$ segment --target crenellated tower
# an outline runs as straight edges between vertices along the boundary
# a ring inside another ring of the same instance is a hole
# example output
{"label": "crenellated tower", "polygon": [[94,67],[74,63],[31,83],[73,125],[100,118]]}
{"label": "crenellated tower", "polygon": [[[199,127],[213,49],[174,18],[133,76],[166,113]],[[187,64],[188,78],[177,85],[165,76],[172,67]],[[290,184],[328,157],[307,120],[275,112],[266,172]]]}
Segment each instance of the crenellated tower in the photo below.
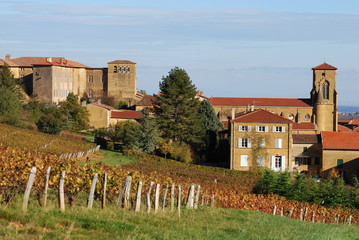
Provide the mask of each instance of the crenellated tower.
{"label": "crenellated tower", "polygon": [[316,123],[319,131],[337,131],[338,119],[337,97],[337,93],[335,85],[336,81],[336,72],[337,68],[326,63],[324,63],[316,67],[312,68],[313,72],[313,88],[311,92],[311,97],[313,108],[313,122]]}

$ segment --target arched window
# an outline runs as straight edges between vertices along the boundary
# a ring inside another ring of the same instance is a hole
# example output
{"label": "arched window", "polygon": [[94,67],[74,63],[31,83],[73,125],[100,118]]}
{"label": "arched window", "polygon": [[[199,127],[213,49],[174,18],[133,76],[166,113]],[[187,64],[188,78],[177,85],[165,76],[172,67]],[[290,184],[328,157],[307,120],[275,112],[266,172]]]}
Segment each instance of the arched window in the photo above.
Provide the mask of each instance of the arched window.
{"label": "arched window", "polygon": [[118,72],[121,73],[122,69],[121,71],[121,66],[118,67]]}
{"label": "arched window", "polygon": [[114,66],[114,73],[117,73],[117,66]]}
{"label": "arched window", "polygon": [[322,91],[324,100],[325,99],[329,99],[329,85],[328,81],[325,81],[322,86]]}
{"label": "arched window", "polygon": [[127,73],[130,73],[130,66],[127,66]]}

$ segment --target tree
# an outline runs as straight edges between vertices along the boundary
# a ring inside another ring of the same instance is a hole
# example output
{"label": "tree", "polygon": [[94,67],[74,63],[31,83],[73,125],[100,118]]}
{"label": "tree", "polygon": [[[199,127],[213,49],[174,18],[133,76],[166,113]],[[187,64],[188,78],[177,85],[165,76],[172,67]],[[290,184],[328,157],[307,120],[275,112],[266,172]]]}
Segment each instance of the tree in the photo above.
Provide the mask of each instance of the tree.
{"label": "tree", "polygon": [[89,114],[86,108],[82,107],[80,103],[79,104],[78,99],[73,93],[69,93],[68,97],[67,97],[66,101],[60,102],[59,106],[60,105],[59,109],[63,116],[65,117],[64,128],[72,131],[76,131],[83,130],[88,128],[89,116]]}
{"label": "tree", "polygon": [[20,99],[20,95],[13,75],[6,64],[0,71],[0,116],[4,122],[13,125],[19,125],[20,121],[21,111],[22,105]]}
{"label": "tree", "polygon": [[152,153],[155,148],[157,142],[158,136],[157,130],[154,118],[149,116],[149,113],[147,109],[142,110],[142,116],[143,116],[140,121],[139,138],[139,147],[143,152],[148,153]]}
{"label": "tree", "polygon": [[62,115],[57,107],[52,105],[50,105],[45,107],[42,111],[42,115],[41,117],[36,123],[37,128],[42,132],[52,134],[58,134],[62,129],[63,124],[64,120],[63,115]]}
{"label": "tree", "polygon": [[200,103],[196,97],[196,89],[185,70],[176,67],[169,72],[168,76],[162,78],[162,82],[159,83],[160,93],[155,96],[154,105],[154,111],[159,128],[163,137],[177,141],[182,141],[188,143],[197,143],[201,141],[204,131],[198,111]]}

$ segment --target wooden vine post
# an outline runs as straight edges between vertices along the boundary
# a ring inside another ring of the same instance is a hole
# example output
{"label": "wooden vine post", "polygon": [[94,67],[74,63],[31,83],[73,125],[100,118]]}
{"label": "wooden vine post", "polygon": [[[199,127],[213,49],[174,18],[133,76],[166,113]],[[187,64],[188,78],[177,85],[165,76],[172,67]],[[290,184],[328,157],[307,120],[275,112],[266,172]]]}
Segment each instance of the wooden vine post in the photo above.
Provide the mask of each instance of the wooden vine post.
{"label": "wooden vine post", "polygon": [[273,209],[273,213],[271,214],[276,215],[276,211],[277,207],[276,204]]}
{"label": "wooden vine post", "polygon": [[126,179],[125,190],[124,205],[124,209],[127,210],[130,208],[130,204],[129,199],[130,201],[130,196],[131,184],[132,178],[131,176],[127,176]]}
{"label": "wooden vine post", "polygon": [[173,182],[171,185],[171,194],[170,192],[171,196],[171,206],[170,208],[172,212],[174,209],[174,205],[175,191],[175,185]]}
{"label": "wooden vine post", "polygon": [[135,212],[139,212],[140,211],[141,201],[141,197],[142,185],[142,181],[139,181],[138,184],[137,192],[136,201]]}
{"label": "wooden vine post", "polygon": [[44,208],[46,208],[47,202],[47,195],[48,191],[49,179],[51,169],[50,165],[47,169],[46,174],[45,180],[44,193],[43,191],[42,206]]}
{"label": "wooden vine post", "polygon": [[64,212],[65,210],[65,206],[64,189],[65,172],[66,171],[61,171],[61,174],[59,182],[59,208],[60,212]]}
{"label": "wooden vine post", "polygon": [[107,180],[107,174],[105,171],[103,179],[103,187],[102,202],[102,209],[105,209],[106,207],[106,196]]}
{"label": "wooden vine post", "polygon": [[166,200],[168,189],[168,185],[166,185],[163,196],[162,207],[163,212],[165,210]]}
{"label": "wooden vine post", "polygon": [[32,168],[30,172],[29,178],[26,189],[24,195],[23,204],[22,208],[23,212],[27,212],[27,209],[30,195],[32,186],[33,184],[36,172],[36,167],[32,167]]}
{"label": "wooden vine post", "polygon": [[90,191],[89,195],[87,208],[90,209],[92,209],[94,198],[94,194],[96,186],[98,174],[96,172],[95,175],[94,175]]}
{"label": "wooden vine post", "polygon": [[158,184],[156,185],[155,196],[155,202],[154,211],[157,212],[159,207],[159,202],[160,188],[160,184]]}
{"label": "wooden vine post", "polygon": [[147,212],[149,213],[151,209],[151,201],[150,196],[152,188],[154,184],[153,180],[152,182],[151,180],[150,184],[147,194]]}
{"label": "wooden vine post", "polygon": [[125,190],[127,177],[126,176],[122,189],[120,191],[117,203],[116,209],[119,210],[122,206],[122,201],[123,195]]}
{"label": "wooden vine post", "polygon": [[181,188],[179,185],[178,190],[178,200],[177,204],[178,212],[179,217],[180,217],[181,209]]}
{"label": "wooden vine post", "polygon": [[197,187],[195,199],[194,205],[194,209],[197,209],[198,207],[199,196],[200,192],[200,188],[201,188],[199,184],[198,183]]}
{"label": "wooden vine post", "polygon": [[186,208],[191,209],[193,208],[194,192],[194,185],[192,184],[189,189],[188,195]]}

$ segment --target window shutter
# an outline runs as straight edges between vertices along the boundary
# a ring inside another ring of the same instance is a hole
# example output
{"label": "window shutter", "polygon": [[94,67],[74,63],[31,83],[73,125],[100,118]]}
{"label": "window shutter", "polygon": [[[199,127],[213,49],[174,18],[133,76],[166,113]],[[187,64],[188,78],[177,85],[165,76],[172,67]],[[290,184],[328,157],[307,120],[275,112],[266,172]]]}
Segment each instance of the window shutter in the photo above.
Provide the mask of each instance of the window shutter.
{"label": "window shutter", "polygon": [[286,157],[284,156],[282,156],[281,170],[281,171],[285,171],[286,166],[285,165],[286,161]]}
{"label": "window shutter", "polygon": [[285,132],[285,126],[282,127],[282,132]]}
{"label": "window shutter", "polygon": [[248,148],[251,148],[251,139],[249,137],[247,140],[247,144]]}
{"label": "window shutter", "polygon": [[275,156],[271,156],[271,170],[275,170]]}
{"label": "window shutter", "polygon": [[247,167],[248,165],[248,155],[242,155],[239,157],[241,157],[240,161],[241,167]]}
{"label": "window shutter", "polygon": [[256,126],[256,132],[259,132],[259,126]]}
{"label": "window shutter", "polygon": [[265,132],[268,132],[268,126],[265,126]]}
{"label": "window shutter", "polygon": [[278,139],[278,148],[282,148],[282,139]]}
{"label": "window shutter", "polygon": [[248,132],[251,132],[251,126],[248,126]]}
{"label": "window shutter", "polygon": [[238,148],[241,148],[242,146],[242,139],[240,138],[238,138]]}
{"label": "window shutter", "polygon": [[274,125],[272,128],[272,132],[276,132],[276,127]]}
{"label": "window shutter", "polygon": [[242,126],[238,126],[238,131],[241,132],[242,130]]}

